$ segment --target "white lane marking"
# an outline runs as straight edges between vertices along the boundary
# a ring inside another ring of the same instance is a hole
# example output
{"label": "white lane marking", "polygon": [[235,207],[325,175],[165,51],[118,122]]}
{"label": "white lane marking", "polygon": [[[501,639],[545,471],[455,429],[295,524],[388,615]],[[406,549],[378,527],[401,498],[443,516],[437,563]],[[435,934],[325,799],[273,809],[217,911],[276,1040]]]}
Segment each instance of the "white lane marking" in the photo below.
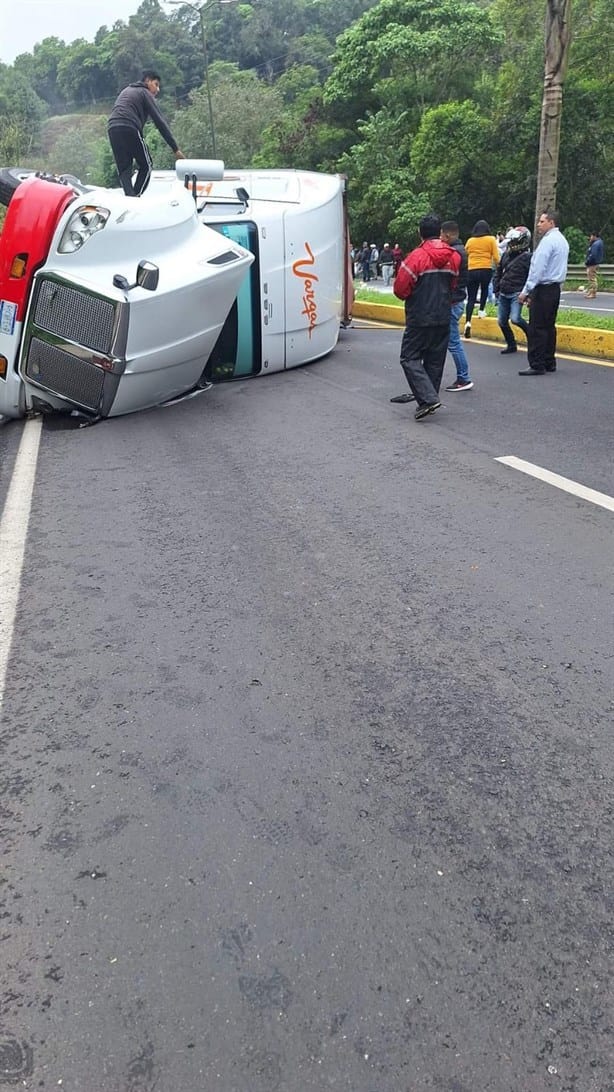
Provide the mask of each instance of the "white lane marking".
{"label": "white lane marking", "polygon": [[600,306],[588,307],[584,306],[584,300],[582,294],[580,294],[580,300],[565,300],[563,297],[569,293],[563,292],[561,294],[561,306],[583,311],[588,314],[595,313],[614,313],[614,308]]}
{"label": "white lane marking", "polygon": [[0,521],[0,710],[4,699],[6,675],[11,647],[20,588],[26,540],[34,486],[37,459],[42,427],[42,418],[34,418],[26,422],[16,459],[10,486]]}
{"label": "white lane marking", "polygon": [[614,497],[600,492],[514,456],[496,457],[496,461],[529,475],[555,487],[614,512]]}

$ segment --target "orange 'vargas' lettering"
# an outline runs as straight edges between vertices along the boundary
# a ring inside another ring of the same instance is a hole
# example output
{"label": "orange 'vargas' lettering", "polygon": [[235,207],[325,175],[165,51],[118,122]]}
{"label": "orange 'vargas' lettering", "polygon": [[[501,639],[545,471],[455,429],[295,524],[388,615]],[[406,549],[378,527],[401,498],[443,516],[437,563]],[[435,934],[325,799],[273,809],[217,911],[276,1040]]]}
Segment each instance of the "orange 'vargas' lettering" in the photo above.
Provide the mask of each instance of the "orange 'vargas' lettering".
{"label": "orange 'vargas' lettering", "polygon": [[303,302],[304,308],[301,313],[308,318],[308,332],[310,340],[317,321],[317,307],[314,289],[314,285],[319,279],[317,275],[306,268],[315,265],[315,256],[308,242],[304,242],[308,257],[295,261],[292,267],[293,274],[303,280]]}

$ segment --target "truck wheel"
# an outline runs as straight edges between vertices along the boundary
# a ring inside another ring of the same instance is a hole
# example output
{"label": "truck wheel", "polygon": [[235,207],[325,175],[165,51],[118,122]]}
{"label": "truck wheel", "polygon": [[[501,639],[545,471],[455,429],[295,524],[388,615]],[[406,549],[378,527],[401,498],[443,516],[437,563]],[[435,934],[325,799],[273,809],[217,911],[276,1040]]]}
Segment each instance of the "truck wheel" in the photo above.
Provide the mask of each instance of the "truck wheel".
{"label": "truck wheel", "polygon": [[24,168],[0,168],[0,203],[6,206],[9,204],[14,192],[21,183],[27,177],[35,172],[32,170]]}
{"label": "truck wheel", "polygon": [[46,180],[71,187],[77,194],[84,194],[90,187],[84,184],[75,176],[68,174],[58,176],[44,172],[37,172],[32,169],[15,167],[11,168],[0,168],[0,203],[8,206],[13,194],[22,181],[34,174]]}

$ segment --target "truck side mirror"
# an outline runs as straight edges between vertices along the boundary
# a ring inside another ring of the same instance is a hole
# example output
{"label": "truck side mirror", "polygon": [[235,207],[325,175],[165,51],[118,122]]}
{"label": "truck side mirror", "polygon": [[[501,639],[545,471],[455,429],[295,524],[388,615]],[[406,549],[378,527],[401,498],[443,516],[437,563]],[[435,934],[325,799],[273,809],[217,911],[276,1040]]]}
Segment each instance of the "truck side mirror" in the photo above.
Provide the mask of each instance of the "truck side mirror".
{"label": "truck side mirror", "polygon": [[159,268],[153,263],[147,260],[143,260],[138,263],[136,279],[137,285],[149,291],[156,291],[159,281]]}
{"label": "truck side mirror", "polygon": [[159,281],[159,268],[152,262],[145,260],[141,260],[137,265],[136,279],[134,284],[130,284],[124,276],[119,274],[114,275],[113,280],[114,287],[126,292],[138,286],[149,291],[156,291]]}

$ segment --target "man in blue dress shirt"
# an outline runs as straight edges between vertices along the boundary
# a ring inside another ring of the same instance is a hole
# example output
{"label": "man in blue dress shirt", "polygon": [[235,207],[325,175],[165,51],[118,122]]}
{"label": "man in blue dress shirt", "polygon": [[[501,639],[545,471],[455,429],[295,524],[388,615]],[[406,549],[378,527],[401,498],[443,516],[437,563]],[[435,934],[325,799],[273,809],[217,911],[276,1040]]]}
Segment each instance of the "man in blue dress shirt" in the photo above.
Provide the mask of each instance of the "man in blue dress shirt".
{"label": "man in blue dress shirt", "polygon": [[559,229],[559,213],[553,210],[547,210],[539,216],[537,231],[541,239],[533,254],[526,283],[518,297],[520,303],[529,302],[529,324],[527,340],[529,368],[518,372],[523,376],[542,375],[546,372],[556,372],[556,320],[560,299],[561,287],[567,276],[569,245]]}

